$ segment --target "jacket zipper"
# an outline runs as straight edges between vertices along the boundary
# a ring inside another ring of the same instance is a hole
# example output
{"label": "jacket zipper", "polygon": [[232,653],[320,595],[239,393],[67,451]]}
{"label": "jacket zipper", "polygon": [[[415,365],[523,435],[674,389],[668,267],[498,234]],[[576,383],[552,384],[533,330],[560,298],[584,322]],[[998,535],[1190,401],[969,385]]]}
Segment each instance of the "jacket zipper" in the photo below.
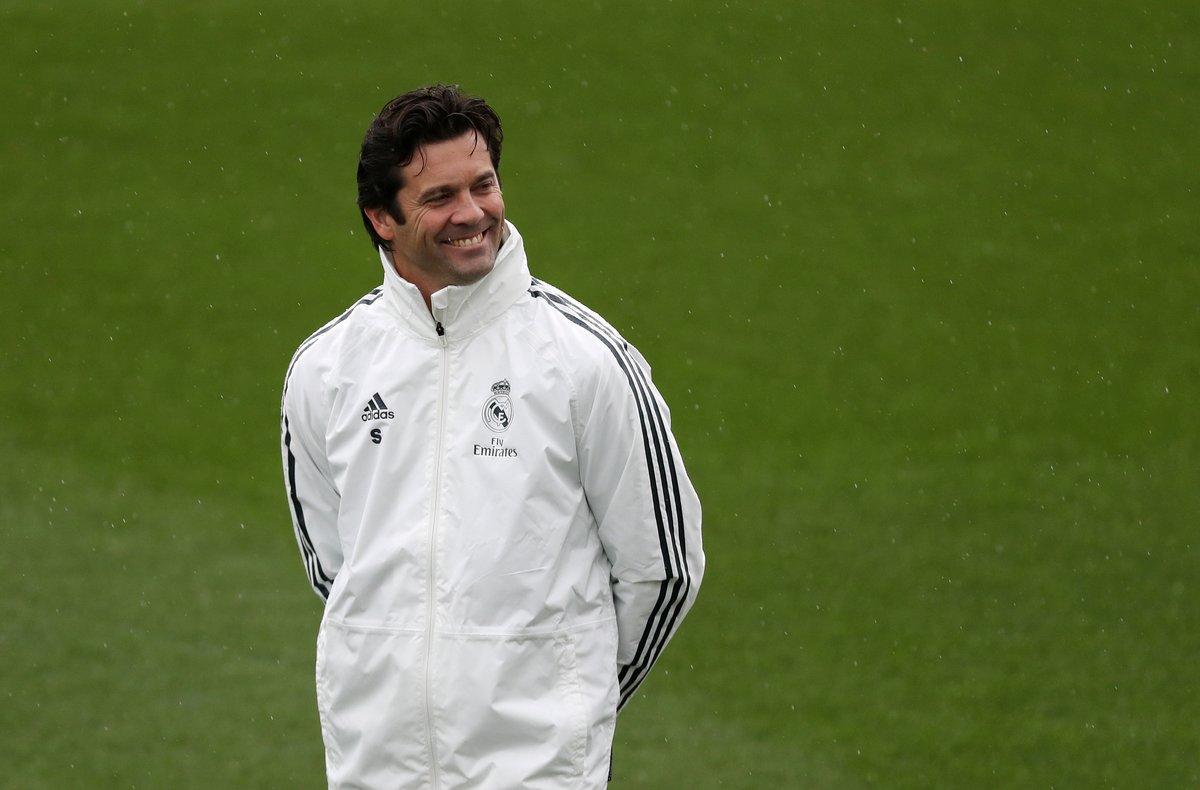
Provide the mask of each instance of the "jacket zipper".
{"label": "jacket zipper", "polygon": [[434,573],[437,523],[440,515],[440,500],[443,448],[445,429],[445,408],[448,386],[448,351],[444,327],[435,318],[435,329],[441,344],[441,378],[438,411],[433,500],[429,531],[427,576],[428,580],[427,599],[425,657],[425,708],[427,733],[430,745],[432,786],[436,790],[440,787],[437,750],[432,721],[431,678],[435,590]]}

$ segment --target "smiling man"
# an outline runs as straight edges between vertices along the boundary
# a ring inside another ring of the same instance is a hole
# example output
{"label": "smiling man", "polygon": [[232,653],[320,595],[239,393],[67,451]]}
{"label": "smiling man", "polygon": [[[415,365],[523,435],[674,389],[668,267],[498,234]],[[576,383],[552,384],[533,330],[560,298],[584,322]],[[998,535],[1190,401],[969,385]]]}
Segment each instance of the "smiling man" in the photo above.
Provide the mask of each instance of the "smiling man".
{"label": "smiling man", "polygon": [[[391,262],[398,275],[419,289],[428,304],[429,295],[448,286],[472,284],[492,271],[504,236],[504,205],[496,169],[500,143],[498,138],[489,144],[475,128],[449,139],[420,145],[413,160],[400,168],[400,188],[391,203],[361,206],[371,227],[389,253]],[[492,160],[492,147],[497,148],[495,164]]]}
{"label": "smiling man", "polygon": [[531,277],[521,236],[506,218],[499,176],[502,135],[499,118],[484,101],[439,84],[404,94],[385,105],[366,133],[358,167],[358,205],[383,267],[384,283],[301,343],[287,371],[282,406],[282,452],[288,501],[308,580],[326,604],[317,640],[317,698],[330,787],[528,788],[601,787],[606,784],[617,712],[634,694],[691,606],[703,572],[699,505],[670,430],[669,414],[643,357],[599,316],[554,287]]}

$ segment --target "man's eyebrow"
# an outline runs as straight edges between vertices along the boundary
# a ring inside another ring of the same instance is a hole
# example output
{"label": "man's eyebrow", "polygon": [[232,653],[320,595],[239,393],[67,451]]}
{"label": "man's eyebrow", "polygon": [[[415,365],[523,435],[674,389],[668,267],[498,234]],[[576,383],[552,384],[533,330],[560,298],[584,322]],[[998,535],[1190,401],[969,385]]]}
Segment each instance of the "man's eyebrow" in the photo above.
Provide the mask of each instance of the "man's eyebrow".
{"label": "man's eyebrow", "polygon": [[[430,187],[426,189],[417,196],[418,203],[440,194],[449,193],[454,192],[454,186],[451,184],[438,184]],[[471,184],[476,185],[485,181],[495,179],[495,175],[494,170],[489,170],[482,172],[472,179]]]}
{"label": "man's eyebrow", "polygon": [[445,184],[440,184],[428,188],[418,195],[418,201],[423,201],[439,194],[452,192],[452,186]]}

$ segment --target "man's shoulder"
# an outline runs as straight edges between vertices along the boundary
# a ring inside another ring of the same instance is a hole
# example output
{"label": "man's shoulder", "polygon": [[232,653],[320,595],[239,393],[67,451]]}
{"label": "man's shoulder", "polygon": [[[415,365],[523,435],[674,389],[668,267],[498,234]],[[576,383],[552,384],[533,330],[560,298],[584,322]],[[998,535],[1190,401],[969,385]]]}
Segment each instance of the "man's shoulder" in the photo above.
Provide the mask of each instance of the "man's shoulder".
{"label": "man's shoulder", "polygon": [[587,346],[594,346],[598,344],[601,348],[610,343],[628,344],[618,330],[598,313],[560,288],[534,277],[528,292],[534,299],[535,304],[540,304],[552,325],[561,329],[564,336],[575,342],[580,342]]}
{"label": "man's shoulder", "polygon": [[546,322],[552,327],[560,345],[565,348],[565,358],[573,362],[575,366],[594,371],[610,368],[628,370],[630,364],[645,365],[643,356],[618,330],[597,312],[559,288],[533,277],[529,291],[534,303],[540,306]]}
{"label": "man's shoulder", "polygon": [[292,356],[288,366],[285,387],[298,373],[328,365],[337,354],[337,349],[341,348],[348,339],[357,335],[369,320],[373,312],[372,307],[383,297],[383,288],[377,287],[364,295],[353,303],[338,315],[324,324],[301,342]]}

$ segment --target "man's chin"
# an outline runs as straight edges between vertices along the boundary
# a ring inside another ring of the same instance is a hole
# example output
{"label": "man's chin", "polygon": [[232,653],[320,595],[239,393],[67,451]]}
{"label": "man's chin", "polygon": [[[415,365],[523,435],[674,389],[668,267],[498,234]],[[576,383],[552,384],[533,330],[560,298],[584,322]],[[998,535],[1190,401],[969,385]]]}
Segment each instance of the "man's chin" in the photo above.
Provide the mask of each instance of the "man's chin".
{"label": "man's chin", "polygon": [[447,258],[452,264],[454,268],[466,271],[482,270],[485,274],[494,267],[498,258],[498,249],[491,246],[485,239],[485,244],[475,249],[469,250],[450,250]]}
{"label": "man's chin", "polygon": [[456,285],[468,285],[480,281],[494,270],[496,258],[495,254],[490,254],[477,260],[455,261],[451,269]]}

